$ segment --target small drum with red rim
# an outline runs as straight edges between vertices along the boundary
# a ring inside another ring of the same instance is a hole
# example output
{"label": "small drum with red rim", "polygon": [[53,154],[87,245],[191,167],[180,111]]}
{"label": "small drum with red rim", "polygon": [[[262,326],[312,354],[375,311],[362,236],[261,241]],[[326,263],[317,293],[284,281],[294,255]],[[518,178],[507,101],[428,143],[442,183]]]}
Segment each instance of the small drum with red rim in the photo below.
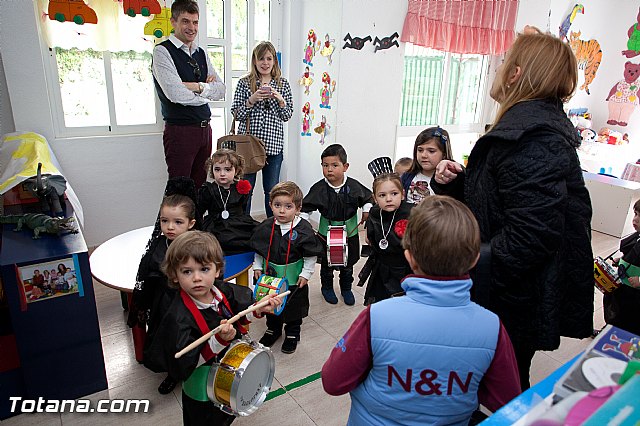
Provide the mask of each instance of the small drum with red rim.
{"label": "small drum with red rim", "polygon": [[596,257],[594,260],[594,282],[596,287],[603,293],[611,293],[619,287],[621,283],[618,277],[618,274],[614,266],[608,263],[602,257]]}
{"label": "small drum with red rim", "polygon": [[332,267],[335,266],[343,267],[347,265],[348,253],[347,239],[346,226],[329,226],[327,234],[327,258],[328,266]]}

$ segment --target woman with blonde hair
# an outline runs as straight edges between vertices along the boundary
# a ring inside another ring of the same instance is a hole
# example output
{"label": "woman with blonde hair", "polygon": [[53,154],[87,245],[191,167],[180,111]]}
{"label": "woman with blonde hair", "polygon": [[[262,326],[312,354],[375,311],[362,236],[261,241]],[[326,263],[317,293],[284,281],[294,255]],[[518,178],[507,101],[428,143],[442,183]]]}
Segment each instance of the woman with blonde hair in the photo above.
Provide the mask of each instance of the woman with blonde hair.
{"label": "woman with blonde hair", "polygon": [[[469,156],[467,170],[457,163],[444,159],[436,168],[435,183],[441,190],[464,200],[479,221],[484,253],[475,271],[473,296],[477,302],[497,313],[505,325],[514,346],[523,390],[529,387],[529,370],[535,350],[553,350],[559,347],[561,336],[584,338],[591,336],[593,317],[593,286],[590,224],[592,209],[576,150],[581,141],[563,110],[563,105],[574,93],[577,83],[576,59],[569,46],[555,37],[528,26],[516,39],[497,72],[490,94],[500,105],[496,118],[488,133],[478,140]],[[455,188],[465,189],[456,194]]]}
{"label": "woman with blonde hair", "polygon": [[[274,185],[279,182],[279,177],[283,158],[284,136],[284,128],[283,123],[291,118],[293,111],[293,105],[290,84],[282,75],[274,46],[269,41],[262,41],[254,48],[251,61],[252,65],[249,74],[240,79],[236,88],[231,110],[239,122],[239,133],[247,133],[246,122],[248,116],[250,123],[249,133],[261,139],[265,144],[267,159],[267,163],[262,170],[263,187],[265,196],[265,211],[269,217],[273,215],[269,203],[269,194]],[[252,189],[255,185],[256,173],[245,175],[245,179],[251,183]],[[251,208],[251,198],[247,206],[247,214]]]}

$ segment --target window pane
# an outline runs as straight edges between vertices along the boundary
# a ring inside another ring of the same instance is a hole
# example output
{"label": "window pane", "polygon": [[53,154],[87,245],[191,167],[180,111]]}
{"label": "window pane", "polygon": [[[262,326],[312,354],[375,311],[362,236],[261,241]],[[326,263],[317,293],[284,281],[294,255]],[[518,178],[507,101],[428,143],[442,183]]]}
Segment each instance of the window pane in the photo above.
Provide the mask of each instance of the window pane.
{"label": "window pane", "polygon": [[467,124],[479,122],[480,118],[482,94],[485,79],[483,79],[486,56],[467,54],[461,55],[457,54],[451,56],[449,83],[447,90],[445,106],[445,124]]}
{"label": "window pane", "polygon": [[147,52],[141,53],[131,51],[111,53],[111,65],[113,84],[116,119],[117,125],[135,125],[156,123],[155,93],[151,69],[151,53]]}
{"label": "window pane", "polygon": [[404,126],[415,126],[431,124],[437,124],[444,64],[444,53],[433,50],[407,44],[405,52],[402,105],[400,124]]}
{"label": "window pane", "polygon": [[235,93],[235,91],[238,83],[240,79],[240,77],[235,77],[233,78],[232,79],[232,93],[236,94]]}
{"label": "window pane", "polygon": [[91,50],[66,49],[56,48],[55,50],[64,117],[66,127],[105,126],[110,124],[108,104],[104,70],[104,65],[102,53]]}
{"label": "window pane", "polygon": [[212,64],[214,68],[218,74],[221,78],[223,82],[225,81],[224,68],[224,46],[208,46],[207,50]]}
{"label": "window pane", "polygon": [[232,5],[231,27],[233,32],[232,37],[232,70],[248,70],[247,53],[247,41],[248,37],[247,32],[248,25],[247,24],[247,0],[233,0]]}
{"label": "window pane", "polygon": [[224,38],[224,6],[223,0],[206,0],[207,37],[218,38]]}
{"label": "window pane", "polygon": [[258,41],[264,41],[270,39],[270,0],[255,0],[255,16],[254,29],[255,39]]}
{"label": "window pane", "polygon": [[225,108],[211,108],[211,112],[212,112],[210,124],[214,141],[218,138],[228,133],[225,126],[226,121],[225,112]]}

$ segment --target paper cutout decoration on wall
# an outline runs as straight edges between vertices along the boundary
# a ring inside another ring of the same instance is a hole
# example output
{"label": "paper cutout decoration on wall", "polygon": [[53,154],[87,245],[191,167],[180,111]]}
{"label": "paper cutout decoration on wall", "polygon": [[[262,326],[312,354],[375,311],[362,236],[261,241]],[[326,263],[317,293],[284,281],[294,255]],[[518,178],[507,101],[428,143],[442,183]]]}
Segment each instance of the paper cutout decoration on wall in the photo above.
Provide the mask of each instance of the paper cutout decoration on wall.
{"label": "paper cutout decoration on wall", "polygon": [[303,63],[304,63],[310,66],[313,66],[312,60],[316,53],[316,47],[317,37],[315,32],[312,28],[308,32],[306,45],[304,51],[304,56]]}
{"label": "paper cutout decoration on wall", "polygon": [[590,95],[589,86],[594,80],[602,58],[602,51],[599,43],[597,40],[593,39],[585,41],[579,39],[581,32],[571,32],[569,36],[570,45],[576,57],[578,64],[578,68],[584,70],[584,82],[580,87],[580,89],[584,89]]}
{"label": "paper cutout decoration on wall", "polygon": [[334,80],[332,81],[330,76],[327,72],[323,72],[322,80],[323,86],[320,92],[321,99],[320,108],[332,109],[329,103],[335,89],[336,85],[336,81]]}
{"label": "paper cutout decoration on wall", "polygon": [[157,38],[160,38],[168,36],[174,32],[173,28],[170,21],[171,13],[171,8],[161,8],[160,12],[154,16],[154,18],[145,24],[144,29],[144,35],[152,35]]}
{"label": "paper cutout decoration on wall", "polygon": [[309,66],[305,66],[305,72],[304,72],[299,80],[299,85],[306,87],[305,88],[304,94],[309,95],[310,91],[310,87],[315,79],[311,78],[314,76],[314,73],[310,72]]}
{"label": "paper cutout decoration on wall", "polygon": [[310,109],[310,103],[306,102],[302,109],[303,116],[302,121],[302,127],[301,136],[311,136],[311,132],[312,124],[314,116],[314,111]]}
{"label": "paper cutout decoration on wall", "polygon": [[630,27],[628,31],[628,35],[627,50],[623,50],[622,54],[628,58],[632,58],[640,54],[640,7],[639,9],[637,18],[637,22]]}
{"label": "paper cutout decoration on wall", "polygon": [[331,39],[328,33],[326,34],[325,35],[325,39],[324,44],[321,44],[320,55],[326,57],[328,61],[328,64],[331,65],[332,63],[332,55],[334,51],[335,47],[334,45],[335,41],[335,39]]}
{"label": "paper cutout decoration on wall", "polygon": [[314,129],[315,133],[319,134],[320,138],[319,143],[324,146],[325,140],[326,135],[327,137],[328,132],[331,127],[326,121],[326,116],[322,115],[322,117],[321,121],[318,126]]}
{"label": "paper cutout decoration on wall", "polygon": [[359,37],[352,37],[348,32],[343,39],[346,43],[344,44],[343,49],[349,48],[357,50],[361,50],[366,42],[371,42],[373,38],[369,35],[363,38]]}
{"label": "paper cutout decoration on wall", "polygon": [[582,4],[575,4],[572,10],[566,17],[561,24],[559,28],[559,38],[563,41],[567,40],[567,36],[569,29],[575,18],[578,13],[584,14],[584,8]]}
{"label": "paper cutout decoration on wall", "polygon": [[124,13],[131,17],[135,17],[137,13],[143,16],[149,16],[152,14],[161,14],[161,7],[157,0],[123,0],[123,7]]}
{"label": "paper cutout decoration on wall", "polygon": [[612,125],[627,126],[629,119],[639,102],[638,99],[639,84],[638,79],[640,76],[640,64],[634,64],[629,61],[625,63],[624,78],[615,84],[610,91],[607,98],[609,114],[607,124]]}
{"label": "paper cutout decoration on wall", "polygon": [[50,20],[55,20],[59,22],[71,21],[79,25],[82,25],[86,23],[97,24],[98,21],[96,13],[94,10],[81,0],[50,0],[48,7],[48,15]]}
{"label": "paper cutout decoration on wall", "polygon": [[395,31],[393,34],[387,37],[380,39],[376,36],[373,42],[375,48],[374,52],[377,52],[379,50],[383,50],[388,49],[393,46],[398,47],[400,46],[397,40],[394,40],[400,35]]}

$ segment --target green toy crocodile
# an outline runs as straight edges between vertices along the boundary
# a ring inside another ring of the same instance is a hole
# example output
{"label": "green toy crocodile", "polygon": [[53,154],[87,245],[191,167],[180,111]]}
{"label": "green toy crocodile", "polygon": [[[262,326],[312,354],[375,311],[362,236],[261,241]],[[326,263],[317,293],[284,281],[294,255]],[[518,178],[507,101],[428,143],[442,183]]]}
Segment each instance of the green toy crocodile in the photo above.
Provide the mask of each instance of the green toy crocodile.
{"label": "green toy crocodile", "polygon": [[73,217],[63,218],[56,218],[40,213],[28,213],[30,214],[16,215],[8,215],[0,216],[0,224],[18,224],[14,230],[15,231],[20,231],[25,226],[33,230],[33,239],[39,239],[41,233],[55,234],[59,236],[62,232],[71,233],[78,233],[77,229],[74,225],[75,221]]}

